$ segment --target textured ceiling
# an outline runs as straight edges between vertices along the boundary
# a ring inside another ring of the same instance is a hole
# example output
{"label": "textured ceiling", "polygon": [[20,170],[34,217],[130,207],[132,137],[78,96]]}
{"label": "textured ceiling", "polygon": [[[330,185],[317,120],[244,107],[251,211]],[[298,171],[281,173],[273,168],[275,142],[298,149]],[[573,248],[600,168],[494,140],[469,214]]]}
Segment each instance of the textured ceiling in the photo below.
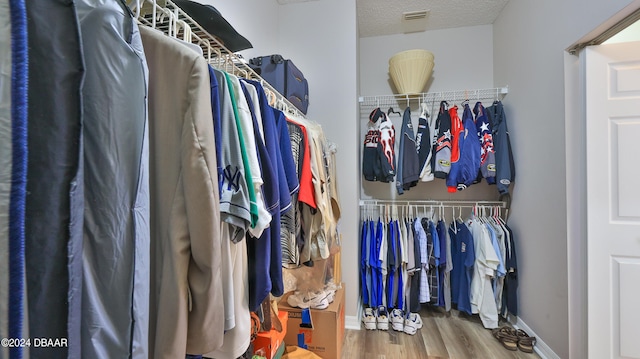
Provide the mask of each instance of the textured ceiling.
{"label": "textured ceiling", "polygon": [[[359,37],[368,37],[458,27],[491,24],[509,0],[356,0]],[[415,20],[403,20],[403,12],[419,10],[430,10],[426,18]]]}

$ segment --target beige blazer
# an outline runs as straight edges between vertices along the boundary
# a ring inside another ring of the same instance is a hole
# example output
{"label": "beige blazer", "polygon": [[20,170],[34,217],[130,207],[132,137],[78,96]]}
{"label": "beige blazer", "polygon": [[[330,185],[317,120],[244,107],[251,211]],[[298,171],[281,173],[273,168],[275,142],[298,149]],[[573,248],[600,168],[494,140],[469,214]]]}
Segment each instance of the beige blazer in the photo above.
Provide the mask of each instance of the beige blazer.
{"label": "beige blazer", "polygon": [[223,344],[224,314],[221,279],[221,246],[218,183],[208,66],[203,57],[189,48],[157,31],[141,26],[141,33],[149,70],[150,198],[151,212],[152,278],[150,312],[150,338],[151,358],[184,358],[186,353],[199,354],[214,351]]}

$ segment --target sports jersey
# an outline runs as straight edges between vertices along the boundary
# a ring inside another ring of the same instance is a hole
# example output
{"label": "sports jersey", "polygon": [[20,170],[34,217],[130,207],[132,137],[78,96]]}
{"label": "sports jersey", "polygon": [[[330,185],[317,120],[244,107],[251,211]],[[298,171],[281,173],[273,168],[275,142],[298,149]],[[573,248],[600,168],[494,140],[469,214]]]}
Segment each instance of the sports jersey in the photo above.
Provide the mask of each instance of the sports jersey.
{"label": "sports jersey", "polygon": [[221,141],[221,149],[220,153],[222,173],[220,177],[220,212],[221,220],[234,226],[231,232],[231,241],[237,242],[243,239],[251,221],[249,190],[245,175],[245,171],[237,125],[235,119],[233,107],[226,79],[223,72],[216,70],[212,70],[217,81],[217,95],[219,106],[219,119],[213,123],[219,122],[220,126],[219,138],[225,138],[225,141]]}
{"label": "sports jersey", "polygon": [[419,176],[422,182],[432,181],[434,177],[431,160],[432,156],[433,140],[434,135],[430,127],[430,123],[428,119],[429,118],[426,112],[420,116],[418,124],[418,129],[416,137],[416,150],[418,154],[418,162],[420,170]]}
{"label": "sports jersey", "polygon": [[495,184],[496,171],[495,160],[495,152],[491,125],[487,117],[485,109],[479,100],[474,107],[473,112],[475,116],[475,122],[478,135],[481,146],[480,163],[480,168],[479,177],[485,178],[488,184]]}
{"label": "sports jersey", "polygon": [[449,227],[449,235],[451,239],[453,267],[451,275],[451,287],[452,303],[457,304],[457,309],[471,315],[472,311],[470,299],[470,284],[472,279],[475,261],[475,246],[474,239],[466,225],[462,222],[458,221],[453,221]]}
{"label": "sports jersey", "polygon": [[363,145],[363,175],[366,180],[371,181],[392,182],[396,173],[395,156],[395,129],[385,113],[377,108],[370,113],[369,118],[368,128]]}
{"label": "sports jersey", "polygon": [[416,147],[416,142],[411,120],[411,112],[409,107],[407,107],[404,112],[399,145],[398,161],[395,184],[398,194],[403,194],[405,189],[407,190],[416,185],[418,181],[420,173],[418,153]]}
{"label": "sports jersey", "polygon": [[433,162],[432,167],[434,171],[434,177],[445,179],[450,171],[451,163],[451,156],[452,146],[451,141],[452,137],[451,120],[448,109],[448,105],[446,101],[441,101],[437,122],[438,132],[437,139],[434,145],[433,156],[432,154]]}
{"label": "sports jersey", "polygon": [[511,183],[515,178],[515,170],[514,159],[512,153],[510,138],[507,126],[506,117],[503,105],[500,101],[497,101],[491,106],[485,109],[492,128],[492,136],[495,149],[496,171],[496,184],[500,194],[505,194],[509,192],[509,187]]}
{"label": "sports jersey", "polygon": [[264,201],[262,189],[264,182],[258,156],[258,150],[251,112],[248,101],[243,92],[240,83],[239,78],[233,75],[226,74],[228,82],[231,86],[230,92],[232,91],[235,97],[232,97],[232,102],[235,98],[237,120],[243,131],[238,133],[243,139],[241,145],[244,143],[247,159],[251,174],[251,182],[253,186],[255,199],[254,202],[257,208],[257,216],[249,231],[254,237],[258,238],[269,225],[271,220],[271,216]]}
{"label": "sports jersey", "polygon": [[457,190],[463,190],[472,184],[477,179],[477,175],[480,169],[480,158],[481,148],[471,110],[466,103],[464,107],[462,122],[463,130],[460,134],[459,143],[460,152],[458,160],[455,167],[455,174],[452,163],[452,173],[450,173],[452,183],[457,181]]}

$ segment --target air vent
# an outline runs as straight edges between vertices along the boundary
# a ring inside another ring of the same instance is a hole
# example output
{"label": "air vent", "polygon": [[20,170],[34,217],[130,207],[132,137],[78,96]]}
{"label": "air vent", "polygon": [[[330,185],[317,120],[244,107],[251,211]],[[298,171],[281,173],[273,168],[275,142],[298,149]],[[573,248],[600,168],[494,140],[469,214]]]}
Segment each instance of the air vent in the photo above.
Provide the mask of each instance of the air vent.
{"label": "air vent", "polygon": [[403,15],[403,19],[406,20],[415,20],[422,19],[426,18],[430,10],[417,10],[419,11],[414,11],[404,12]]}

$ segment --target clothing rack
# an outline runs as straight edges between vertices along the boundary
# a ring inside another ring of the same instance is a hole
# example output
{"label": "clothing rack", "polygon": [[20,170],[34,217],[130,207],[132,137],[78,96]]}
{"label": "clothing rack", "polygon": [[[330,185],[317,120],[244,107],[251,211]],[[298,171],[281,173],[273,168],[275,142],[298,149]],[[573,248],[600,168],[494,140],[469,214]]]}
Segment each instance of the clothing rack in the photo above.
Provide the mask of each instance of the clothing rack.
{"label": "clothing rack", "polygon": [[[389,107],[406,105],[408,107],[412,103],[425,104],[429,105],[433,108],[438,105],[440,101],[444,100],[450,102],[461,102],[466,100],[471,101],[498,101],[503,99],[508,92],[508,87],[500,87],[496,88],[492,88],[478,89],[434,92],[415,94],[394,95],[366,96],[359,97],[359,101],[361,109],[369,108],[371,110],[377,107],[385,108]],[[367,115],[369,111],[364,111]]]}
{"label": "clothing rack", "polygon": [[451,200],[404,200],[389,200],[371,199],[369,200],[360,200],[360,207],[372,206],[373,207],[381,205],[410,206],[420,207],[424,206],[456,208],[459,207],[472,208],[480,206],[489,207],[507,208],[506,202],[500,201],[489,201],[483,200],[479,201]]}
{"label": "clothing rack", "polygon": [[243,58],[227,49],[215,36],[211,35],[199,24],[174,3],[170,0],[136,0],[131,6],[139,23],[161,31],[168,36],[192,43],[200,47],[207,62],[215,68],[247,79],[252,79],[260,82],[270,99],[270,103],[275,107],[289,114],[306,119],[305,115],[252,69]]}
{"label": "clothing rack", "polygon": [[491,201],[481,200],[477,201],[461,200],[407,200],[407,201],[371,199],[369,200],[360,200],[359,204],[362,212],[368,213],[378,210],[380,214],[386,213],[388,215],[397,216],[399,208],[401,213],[409,213],[413,208],[418,212],[421,208],[426,215],[426,208],[429,207],[430,211],[435,212],[436,210],[446,208],[454,210],[458,209],[458,217],[461,217],[462,208],[470,208],[478,215],[483,215],[488,212],[494,215],[502,216],[501,210],[505,208],[504,217],[505,221],[508,217],[509,211],[508,204],[503,201]]}

